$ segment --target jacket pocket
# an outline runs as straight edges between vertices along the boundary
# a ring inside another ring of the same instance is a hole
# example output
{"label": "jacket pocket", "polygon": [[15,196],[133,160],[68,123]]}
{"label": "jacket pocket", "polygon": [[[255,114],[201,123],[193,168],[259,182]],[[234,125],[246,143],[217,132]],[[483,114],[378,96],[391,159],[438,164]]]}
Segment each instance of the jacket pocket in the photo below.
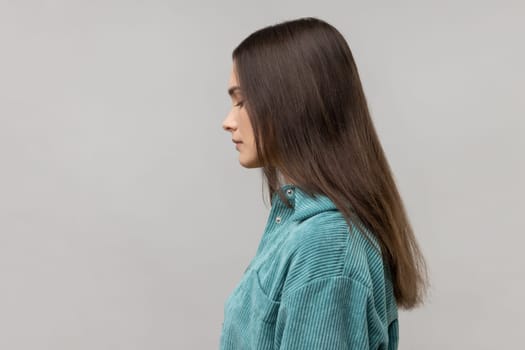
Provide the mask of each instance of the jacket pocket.
{"label": "jacket pocket", "polygon": [[276,321],[280,305],[280,302],[270,298],[268,293],[264,290],[262,286],[261,281],[258,270],[254,270],[250,280],[250,289],[252,292],[252,309],[254,312],[254,317],[266,323],[275,323]]}

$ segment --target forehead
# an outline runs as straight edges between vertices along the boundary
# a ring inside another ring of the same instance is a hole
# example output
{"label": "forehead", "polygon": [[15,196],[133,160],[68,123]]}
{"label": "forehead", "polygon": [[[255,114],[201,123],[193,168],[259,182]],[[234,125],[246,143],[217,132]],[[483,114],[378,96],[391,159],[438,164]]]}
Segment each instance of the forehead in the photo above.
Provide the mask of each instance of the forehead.
{"label": "forehead", "polygon": [[232,98],[235,97],[240,96],[242,93],[236,78],[236,74],[235,67],[233,66],[231,71],[230,72],[230,76],[228,86],[228,93]]}
{"label": "forehead", "polygon": [[229,83],[229,87],[237,85],[237,81],[235,68],[234,65],[230,71]]}

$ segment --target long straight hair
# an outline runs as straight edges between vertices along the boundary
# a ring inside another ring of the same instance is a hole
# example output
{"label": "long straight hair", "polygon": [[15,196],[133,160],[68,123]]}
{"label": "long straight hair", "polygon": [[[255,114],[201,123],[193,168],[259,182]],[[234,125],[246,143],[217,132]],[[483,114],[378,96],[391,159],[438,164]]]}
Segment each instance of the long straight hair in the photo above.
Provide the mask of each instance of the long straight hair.
{"label": "long straight hair", "polygon": [[262,173],[270,196],[276,192],[288,204],[286,197],[280,190],[282,175],[294,180],[292,182],[313,197],[317,193],[329,196],[350,225],[352,221],[372,233],[377,239],[382,251],[382,257],[391,273],[397,305],[409,310],[423,303],[427,280],[426,264],[416,240],[393,176],[373,124],[355,62],[348,44],[339,31],[324,21],[310,16],[268,26],[250,34],[232,52],[239,84],[243,92],[245,106],[253,128],[257,155],[262,166]]}

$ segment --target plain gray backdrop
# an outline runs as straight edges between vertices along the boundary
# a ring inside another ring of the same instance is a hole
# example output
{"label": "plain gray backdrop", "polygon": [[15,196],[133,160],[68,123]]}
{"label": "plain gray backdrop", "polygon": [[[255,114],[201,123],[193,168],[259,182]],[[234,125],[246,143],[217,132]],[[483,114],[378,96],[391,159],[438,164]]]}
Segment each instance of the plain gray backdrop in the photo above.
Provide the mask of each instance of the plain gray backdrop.
{"label": "plain gray backdrop", "polygon": [[305,16],[319,17],[335,26],[347,39],[357,64],[374,122],[428,264],[432,286],[426,306],[410,312],[400,311],[400,349],[499,349],[520,347],[525,323],[524,197],[525,192],[524,5],[523,1],[311,1],[206,1],[0,1],[0,349],[100,350],[107,349],[218,349],[224,302],[255,252],[270,208],[263,201],[260,169],[242,169],[230,135],[220,127],[232,104],[226,92],[231,65],[231,51],[247,35],[264,26]]}

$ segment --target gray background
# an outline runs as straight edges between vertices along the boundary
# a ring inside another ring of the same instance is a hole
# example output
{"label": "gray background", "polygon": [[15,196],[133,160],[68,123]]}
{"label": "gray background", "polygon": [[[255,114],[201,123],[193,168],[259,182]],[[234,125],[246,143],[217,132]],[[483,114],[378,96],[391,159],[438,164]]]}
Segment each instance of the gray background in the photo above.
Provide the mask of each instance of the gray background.
{"label": "gray background", "polygon": [[525,262],[523,256],[525,174],[524,33],[525,4],[521,1],[462,1],[330,2],[281,1],[249,2],[99,1],[0,1],[0,349],[217,349],[225,300],[255,252],[269,209],[262,200],[260,170],[241,168],[230,135],[220,128],[232,104],[226,93],[231,64],[231,51],[246,35],[268,24],[313,15],[335,25],[347,39],[357,62],[373,118],[431,271],[432,287],[427,306],[410,312],[400,311],[400,349],[500,349],[521,346],[524,327]]}

